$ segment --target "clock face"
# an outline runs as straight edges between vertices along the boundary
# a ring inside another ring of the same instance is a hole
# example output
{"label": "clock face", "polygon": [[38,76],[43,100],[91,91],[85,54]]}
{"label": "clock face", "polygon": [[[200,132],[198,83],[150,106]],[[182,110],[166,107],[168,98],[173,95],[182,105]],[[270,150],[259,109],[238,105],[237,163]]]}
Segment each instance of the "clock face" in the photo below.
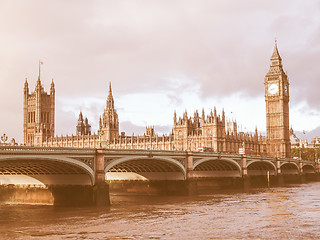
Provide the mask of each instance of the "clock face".
{"label": "clock face", "polygon": [[279,87],[277,83],[272,83],[268,85],[268,93],[272,95],[277,94],[279,90]]}

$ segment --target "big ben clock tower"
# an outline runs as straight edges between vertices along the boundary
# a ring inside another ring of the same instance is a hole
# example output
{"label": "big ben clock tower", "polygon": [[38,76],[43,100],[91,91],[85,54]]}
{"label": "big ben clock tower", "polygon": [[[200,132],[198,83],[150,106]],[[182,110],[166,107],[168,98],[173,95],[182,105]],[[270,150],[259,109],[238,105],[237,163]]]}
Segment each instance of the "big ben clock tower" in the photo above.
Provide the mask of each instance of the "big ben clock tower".
{"label": "big ben clock tower", "polygon": [[289,84],[287,76],[282,67],[282,60],[279,54],[277,46],[277,42],[276,41],[273,53],[271,57],[270,69],[269,70],[265,77],[265,91],[266,113],[267,146],[268,155],[276,157],[286,158],[290,157],[291,153],[291,147],[289,133]]}

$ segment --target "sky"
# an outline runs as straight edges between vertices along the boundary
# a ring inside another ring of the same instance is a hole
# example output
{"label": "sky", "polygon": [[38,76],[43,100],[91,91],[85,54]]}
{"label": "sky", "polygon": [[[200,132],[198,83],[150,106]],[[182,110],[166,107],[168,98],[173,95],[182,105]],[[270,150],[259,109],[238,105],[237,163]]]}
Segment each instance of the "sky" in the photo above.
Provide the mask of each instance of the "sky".
{"label": "sky", "polygon": [[145,1],[125,0],[121,1],[41,0],[0,0],[0,135],[5,134],[21,143],[23,131],[23,85],[27,77],[30,91],[34,91],[38,73],[39,59],[44,63],[41,67],[41,79],[45,90],[49,91],[51,79],[54,79],[56,91],[56,122],[55,131],[57,135],[75,134],[78,116],[80,111],[88,118],[93,131],[97,131],[99,117],[103,112],[105,107],[109,82],[111,82],[115,104],[119,116],[120,130],[129,135],[142,135],[146,126],[154,126],[157,133],[162,134],[171,132],[173,125],[173,114],[175,110],[180,117],[186,109],[190,116],[197,109],[200,113],[204,109],[207,115],[215,106],[220,114],[223,108],[227,118],[236,119],[240,130],[253,132],[256,126],[262,135],[266,130],[264,92],[264,78],[268,70],[276,38],[284,68],[288,75],[290,84],[290,125],[296,131],[305,131],[310,132],[320,127],[320,66],[320,0],[270,0],[266,1],[246,0],[179,0]]}

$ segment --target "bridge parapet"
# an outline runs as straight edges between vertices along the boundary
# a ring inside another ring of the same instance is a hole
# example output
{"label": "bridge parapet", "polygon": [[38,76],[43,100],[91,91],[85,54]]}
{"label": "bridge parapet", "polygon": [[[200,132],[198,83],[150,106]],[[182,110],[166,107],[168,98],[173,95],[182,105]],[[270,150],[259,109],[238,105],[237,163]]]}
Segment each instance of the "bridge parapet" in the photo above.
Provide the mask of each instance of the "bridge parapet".
{"label": "bridge parapet", "polygon": [[25,154],[31,153],[48,154],[53,154],[51,153],[58,154],[94,154],[96,153],[96,149],[74,148],[51,147],[38,147],[18,146],[0,146],[0,154],[20,154],[18,153]]}

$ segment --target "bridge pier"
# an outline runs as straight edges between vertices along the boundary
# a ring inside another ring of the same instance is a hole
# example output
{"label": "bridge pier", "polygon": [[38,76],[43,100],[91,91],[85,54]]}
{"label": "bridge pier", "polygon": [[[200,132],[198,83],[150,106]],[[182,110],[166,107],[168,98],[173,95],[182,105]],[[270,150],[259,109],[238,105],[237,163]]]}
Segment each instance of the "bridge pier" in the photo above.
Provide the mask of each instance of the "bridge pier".
{"label": "bridge pier", "polygon": [[250,177],[246,175],[247,176],[243,176],[242,178],[242,182],[243,190],[247,191],[246,190],[250,189],[251,185]]}
{"label": "bridge pier", "polygon": [[277,179],[277,185],[279,186],[283,186],[284,184],[284,175],[280,173],[278,173],[276,177]]}
{"label": "bridge pier", "polygon": [[183,186],[185,194],[186,195],[194,195],[198,194],[198,185],[196,181],[195,179],[194,181],[193,168],[193,153],[188,151],[186,157],[186,179],[184,182]]}
{"label": "bridge pier", "polygon": [[93,205],[98,206],[109,206],[110,204],[109,187],[110,186],[106,183],[99,183],[101,184],[96,184],[93,188]]}
{"label": "bridge pier", "polygon": [[193,153],[191,152],[187,152],[186,159],[186,179],[193,179],[194,175],[193,177]]}
{"label": "bridge pier", "polygon": [[301,184],[306,183],[306,175],[302,173],[300,173],[299,176],[299,181]]}
{"label": "bridge pier", "polygon": [[251,187],[250,178],[248,175],[247,168],[247,155],[243,154],[241,155],[241,159],[242,167],[241,165],[242,175],[242,182],[243,190],[247,190]]}
{"label": "bridge pier", "polygon": [[196,180],[188,179],[185,182],[184,186],[185,190],[185,195],[191,196],[193,195],[197,195],[198,193],[198,185]]}
{"label": "bridge pier", "polygon": [[95,169],[96,167],[95,181],[95,185],[93,189],[94,203],[94,205],[99,206],[105,206],[110,205],[109,186],[106,181],[105,177],[104,164],[104,155],[102,149],[97,149],[96,156],[96,162]]}

